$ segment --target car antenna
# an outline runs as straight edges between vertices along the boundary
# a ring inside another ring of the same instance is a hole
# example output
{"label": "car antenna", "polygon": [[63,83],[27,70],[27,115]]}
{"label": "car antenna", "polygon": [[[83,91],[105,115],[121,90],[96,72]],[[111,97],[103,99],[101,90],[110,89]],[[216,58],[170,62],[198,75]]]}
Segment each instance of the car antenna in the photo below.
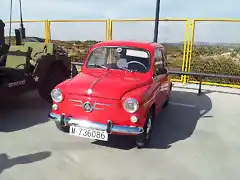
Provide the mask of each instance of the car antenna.
{"label": "car antenna", "polygon": [[155,20],[154,35],[153,42],[157,43],[158,37],[159,22],[159,18],[160,8],[160,0],[156,0],[156,9]]}
{"label": "car antenna", "polygon": [[9,48],[11,44],[11,31],[12,25],[11,27],[12,23],[12,0],[10,2],[10,22],[9,35]]}
{"label": "car antenna", "polygon": [[24,39],[26,38],[25,29],[23,23],[22,9],[22,5],[21,0],[19,0],[20,15],[20,22],[21,20],[20,26],[21,38]]}
{"label": "car antenna", "polygon": [[[16,39],[17,43],[16,41],[16,45],[17,45],[21,44],[21,40],[26,38],[25,29],[23,24],[22,9],[22,5],[21,0],[19,0],[20,16],[20,27],[19,29],[15,29]],[[9,36],[9,48],[11,45],[11,39],[12,23],[12,6],[13,2],[14,1],[10,0],[10,21]]]}

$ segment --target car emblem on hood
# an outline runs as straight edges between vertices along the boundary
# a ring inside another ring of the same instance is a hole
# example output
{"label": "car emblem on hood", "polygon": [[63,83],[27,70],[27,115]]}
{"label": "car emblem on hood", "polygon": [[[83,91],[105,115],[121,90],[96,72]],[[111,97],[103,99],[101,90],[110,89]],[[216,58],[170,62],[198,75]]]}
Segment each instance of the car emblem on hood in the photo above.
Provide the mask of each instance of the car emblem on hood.
{"label": "car emblem on hood", "polygon": [[91,112],[93,109],[93,105],[89,102],[85,102],[83,105],[84,110],[87,112]]}
{"label": "car emblem on hood", "polygon": [[92,94],[92,89],[91,88],[87,90],[87,92],[89,95]]}

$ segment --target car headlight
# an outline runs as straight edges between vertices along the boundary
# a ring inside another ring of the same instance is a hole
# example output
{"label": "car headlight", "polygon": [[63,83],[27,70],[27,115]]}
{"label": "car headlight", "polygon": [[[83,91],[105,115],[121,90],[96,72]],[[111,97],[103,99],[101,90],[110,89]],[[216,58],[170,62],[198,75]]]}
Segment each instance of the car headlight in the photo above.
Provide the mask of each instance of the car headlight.
{"label": "car headlight", "polygon": [[63,100],[63,96],[61,91],[59,89],[55,89],[51,92],[51,96],[53,101],[58,103],[62,101]]}
{"label": "car headlight", "polygon": [[129,98],[125,100],[124,104],[124,108],[127,112],[132,113],[136,112],[138,110],[139,106],[139,105],[136,99],[132,98]]}

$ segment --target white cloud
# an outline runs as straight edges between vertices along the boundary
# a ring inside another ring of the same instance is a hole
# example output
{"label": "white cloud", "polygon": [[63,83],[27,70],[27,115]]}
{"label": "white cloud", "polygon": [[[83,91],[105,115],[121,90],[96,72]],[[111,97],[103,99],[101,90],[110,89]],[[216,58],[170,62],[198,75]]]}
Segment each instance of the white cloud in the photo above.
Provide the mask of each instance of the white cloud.
{"label": "white cloud", "polygon": [[[43,0],[39,1],[35,0],[23,0],[22,2],[24,19],[100,19],[141,18],[154,18],[155,14],[155,8],[156,0],[122,0],[120,1],[106,0]],[[240,1],[234,0],[225,1],[215,0],[208,1],[204,0],[200,1],[186,0],[176,1],[178,0],[161,0],[161,9],[160,16],[166,18],[224,18],[234,18],[238,16]],[[51,25],[52,39],[73,40],[85,40],[90,39],[103,40],[105,35],[105,25],[102,23],[54,23]],[[228,25],[225,23],[197,23],[196,30],[196,41],[240,42],[239,29],[239,23],[232,23],[232,25]],[[122,23],[114,23],[113,30],[113,39],[143,40],[152,41],[153,35],[153,22],[135,22],[133,23],[126,22]],[[183,41],[184,37],[185,26],[184,22],[160,22],[159,37],[160,41],[170,42]],[[26,23],[25,25],[28,36],[44,36],[44,26],[40,23]],[[1,11],[1,18],[5,20],[9,20],[9,12],[10,0],[1,0],[1,6],[4,7]],[[13,12],[13,20],[19,19],[19,10],[18,1],[14,1]],[[19,26],[18,24],[14,24],[14,28]],[[8,30],[6,27],[6,34]],[[14,32],[12,29],[12,35]]]}

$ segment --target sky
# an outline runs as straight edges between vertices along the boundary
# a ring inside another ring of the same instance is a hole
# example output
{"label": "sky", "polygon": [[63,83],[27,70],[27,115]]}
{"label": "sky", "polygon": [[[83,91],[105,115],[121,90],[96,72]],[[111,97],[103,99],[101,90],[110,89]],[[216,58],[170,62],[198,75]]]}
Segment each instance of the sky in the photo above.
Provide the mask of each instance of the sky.
{"label": "sky", "polygon": [[[43,20],[76,19],[116,19],[147,18],[155,18],[155,12],[156,0],[121,0],[117,1],[111,0],[22,0],[23,18],[27,20],[35,20],[39,19]],[[240,13],[239,9],[240,5],[240,0],[230,0],[226,1],[220,0],[161,0],[160,18],[180,18],[184,19],[203,18],[240,18]],[[51,23],[51,39],[70,40],[104,40],[105,34],[105,23]],[[195,41],[208,42],[240,42],[240,23],[220,22],[196,22]],[[136,40],[153,41],[154,22],[113,22],[113,40]],[[181,42],[184,40],[185,22],[173,22],[160,22],[159,31],[159,42]],[[28,36],[33,36],[44,37],[44,27],[43,23],[25,23],[26,32]],[[0,9],[0,18],[5,21],[9,20],[10,0],[1,0]],[[13,11],[12,20],[19,20],[19,0],[13,0]],[[5,31],[8,35],[9,28],[8,23]],[[18,28],[20,24],[14,24],[12,28]],[[12,29],[12,35],[14,35],[14,29]]]}

